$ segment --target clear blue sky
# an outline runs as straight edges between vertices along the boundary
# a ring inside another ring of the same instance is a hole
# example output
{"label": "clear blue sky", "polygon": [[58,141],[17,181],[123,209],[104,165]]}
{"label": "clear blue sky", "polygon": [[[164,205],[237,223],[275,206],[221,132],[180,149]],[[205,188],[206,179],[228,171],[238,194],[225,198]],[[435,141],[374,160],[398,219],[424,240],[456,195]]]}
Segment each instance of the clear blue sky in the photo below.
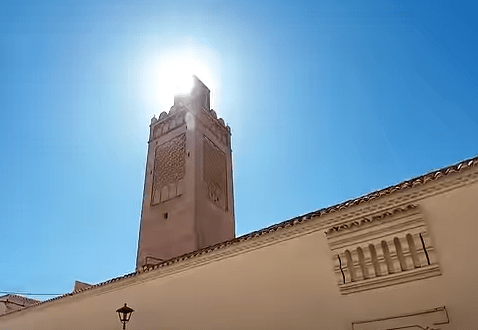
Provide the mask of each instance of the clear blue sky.
{"label": "clear blue sky", "polygon": [[6,1],[0,3],[0,262],[0,291],[20,291],[38,293],[63,293],[71,290],[74,280],[96,283],[134,270],[150,117],[163,111],[158,100],[157,62],[169,54],[194,53],[204,59],[215,78],[209,81],[215,110],[232,127],[233,139],[236,231],[239,235],[349,199],[476,155],[478,151],[478,86],[476,1],[351,1],[331,0],[306,2],[250,1],[83,1]]}

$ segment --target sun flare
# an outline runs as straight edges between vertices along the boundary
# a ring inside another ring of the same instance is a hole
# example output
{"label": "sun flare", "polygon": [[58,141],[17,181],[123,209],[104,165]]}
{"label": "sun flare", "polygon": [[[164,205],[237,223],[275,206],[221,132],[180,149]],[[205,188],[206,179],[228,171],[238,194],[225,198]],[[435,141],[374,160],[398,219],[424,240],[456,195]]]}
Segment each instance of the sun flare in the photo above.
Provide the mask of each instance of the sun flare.
{"label": "sun flare", "polygon": [[[144,74],[147,79],[147,85],[144,91],[146,96],[149,100],[148,107],[152,106],[156,115],[164,111],[168,112],[174,101],[174,95],[187,93],[191,90],[193,82],[192,76],[195,75],[202,81],[212,90],[218,87],[218,78],[219,66],[217,58],[213,52],[206,48],[198,45],[176,50],[163,51],[160,55],[155,58],[150,58],[147,65],[144,69]],[[214,98],[210,101],[214,102]]]}

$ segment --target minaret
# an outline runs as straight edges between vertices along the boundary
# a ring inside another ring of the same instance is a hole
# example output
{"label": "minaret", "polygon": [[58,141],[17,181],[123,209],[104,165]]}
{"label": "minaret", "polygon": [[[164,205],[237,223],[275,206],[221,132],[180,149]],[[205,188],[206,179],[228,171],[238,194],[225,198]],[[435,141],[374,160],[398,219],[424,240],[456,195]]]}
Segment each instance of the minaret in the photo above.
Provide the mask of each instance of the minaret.
{"label": "minaret", "polygon": [[210,107],[210,91],[197,77],[193,75],[194,84],[190,93],[174,96],[174,104],[168,113],[162,112],[158,119],[152,118],[150,129],[139,238],[136,268],[139,269],[147,264],[153,264],[231,239],[235,237],[232,173],[231,131]]}

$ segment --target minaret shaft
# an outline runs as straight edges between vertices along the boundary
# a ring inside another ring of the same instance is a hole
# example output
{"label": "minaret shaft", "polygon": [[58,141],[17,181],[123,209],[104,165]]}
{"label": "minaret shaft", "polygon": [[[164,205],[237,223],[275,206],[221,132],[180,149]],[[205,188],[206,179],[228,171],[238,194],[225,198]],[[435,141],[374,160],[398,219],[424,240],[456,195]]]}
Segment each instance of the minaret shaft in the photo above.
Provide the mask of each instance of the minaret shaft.
{"label": "minaret shaft", "polygon": [[224,124],[224,120],[216,118],[216,113],[209,108],[210,91],[200,80],[194,77],[194,86],[190,94],[177,96],[169,114],[163,112],[158,119],[153,118],[150,127],[150,135],[147,160],[137,258],[137,269],[147,264],[153,264],[227,240],[234,238],[235,233],[232,177],[232,160],[230,127]]}

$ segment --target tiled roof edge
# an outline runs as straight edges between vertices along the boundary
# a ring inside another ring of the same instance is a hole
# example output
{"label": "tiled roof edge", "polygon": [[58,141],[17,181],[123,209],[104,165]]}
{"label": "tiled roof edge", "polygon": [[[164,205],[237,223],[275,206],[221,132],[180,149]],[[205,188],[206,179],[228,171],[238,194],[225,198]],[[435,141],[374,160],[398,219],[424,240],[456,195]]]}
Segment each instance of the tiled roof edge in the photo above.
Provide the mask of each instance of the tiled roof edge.
{"label": "tiled roof edge", "polygon": [[42,302],[39,300],[34,299],[19,295],[15,294],[6,294],[2,296],[0,296],[0,298],[8,296],[17,298],[33,303]]}
{"label": "tiled roof edge", "polygon": [[408,206],[395,208],[394,210],[384,212],[380,214],[369,217],[370,218],[365,217],[360,220],[356,220],[341,224],[342,225],[336,225],[328,228],[324,233],[327,235],[347,229],[354,227],[354,226],[359,227],[367,223],[369,223],[389,217],[394,215],[398,213],[402,213],[411,210],[416,209],[418,206],[414,204],[409,204]]}
{"label": "tiled roof edge", "polygon": [[452,173],[459,172],[467,168],[478,166],[478,156],[457,163],[399,183],[361,196],[332,206],[323,208],[270,226],[215,245],[211,246],[192,252],[164,261],[154,266],[146,267],[141,271],[138,271],[114,278],[107,281],[103,282],[53,298],[33,304],[24,308],[0,316],[12,314],[35,306],[40,305],[74,295],[78,293],[99,287],[128,278],[136,276],[141,273],[150,271],[167,266],[172,264],[208,253],[259,236],[301,223],[315,217],[319,217],[323,215],[332,213],[358,204],[365,203],[380,197],[399,191],[428,183],[428,182],[437,180]]}
{"label": "tiled roof edge", "polygon": [[[87,287],[77,290],[73,291],[70,293],[66,293],[62,295],[42,301],[38,300],[32,300],[36,302],[33,304],[17,310],[12,311],[9,313],[0,315],[0,318],[5,315],[8,315],[16,313],[32,307],[45,304],[54,301],[70,296],[72,296],[78,293],[85,291],[111,283],[119,281],[119,280],[135,276],[139,273],[137,272],[132,272],[134,273],[130,273],[114,278],[113,278],[104,282],[101,282],[97,284],[92,284],[91,286]],[[27,298],[25,299],[29,299],[31,298]]]}
{"label": "tiled roof edge", "polygon": [[467,159],[449,166],[436,170],[430,172],[423,175],[406,180],[394,185],[392,185],[382,189],[374,191],[356,198],[350,199],[344,202],[312,212],[302,216],[307,218],[316,217],[330,213],[373,200],[379,197],[393,193],[402,190],[425,184],[431,181],[435,181],[452,173],[459,172],[467,168],[478,166],[478,156]]}

